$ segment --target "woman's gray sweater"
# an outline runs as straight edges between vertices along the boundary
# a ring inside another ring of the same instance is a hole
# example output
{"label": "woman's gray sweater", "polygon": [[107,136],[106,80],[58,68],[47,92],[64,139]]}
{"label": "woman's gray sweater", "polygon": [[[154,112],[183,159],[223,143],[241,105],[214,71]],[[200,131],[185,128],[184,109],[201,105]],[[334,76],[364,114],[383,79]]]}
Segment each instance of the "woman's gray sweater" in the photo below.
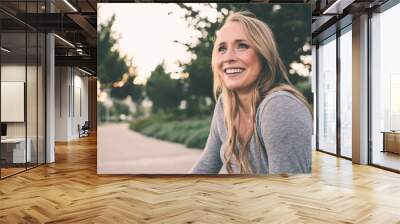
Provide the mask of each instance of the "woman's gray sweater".
{"label": "woman's gray sweater", "polygon": [[[257,131],[259,138],[260,144],[256,144],[256,137],[253,133],[250,143],[249,160],[254,172],[258,174],[300,173],[311,173],[311,151],[312,119],[311,114],[305,105],[291,93],[284,91],[279,91],[268,95],[264,98],[257,109],[256,117]],[[227,173],[224,157],[224,152],[227,136],[227,130],[224,123],[224,117],[222,101],[220,96],[216,104],[211,124],[211,128],[203,154],[199,160],[192,169],[191,173],[196,174],[208,174]],[[235,173],[240,173],[240,167],[237,161],[233,157],[232,162],[232,167]],[[238,150],[238,143],[236,150]]]}

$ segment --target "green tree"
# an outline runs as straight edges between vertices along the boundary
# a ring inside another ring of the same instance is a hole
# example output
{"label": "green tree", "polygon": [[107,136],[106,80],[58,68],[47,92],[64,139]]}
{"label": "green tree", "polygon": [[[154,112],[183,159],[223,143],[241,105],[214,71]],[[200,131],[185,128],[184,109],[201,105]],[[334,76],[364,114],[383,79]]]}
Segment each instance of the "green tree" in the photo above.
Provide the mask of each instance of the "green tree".
{"label": "green tree", "polygon": [[185,80],[185,98],[187,105],[186,111],[189,116],[193,116],[203,112],[208,113],[212,110],[211,105],[208,105],[206,98],[214,100],[212,82],[213,84],[213,76],[211,66],[211,56],[214,36],[216,31],[220,25],[221,21],[214,23],[205,18],[200,18],[200,12],[192,9],[192,7],[186,4],[178,3],[180,7],[186,10],[185,18],[188,23],[189,28],[200,31],[202,35],[199,39],[198,44],[193,46],[186,43],[180,43],[185,45],[189,51],[194,55],[195,59],[188,63],[182,66],[189,75],[188,79]]}
{"label": "green tree", "polygon": [[148,98],[152,101],[153,105],[152,109],[154,112],[165,111],[169,111],[176,110],[180,104],[183,98],[182,85],[182,81],[180,80],[171,79],[170,75],[165,71],[163,64],[159,64],[154,70],[151,74],[151,76],[148,81],[145,87],[145,91]]}
{"label": "green tree", "polygon": [[99,115],[99,121],[101,122],[105,122],[107,119],[107,109],[104,105],[103,103],[98,101],[97,104],[97,112]]}
{"label": "green tree", "polygon": [[121,115],[122,114],[129,115],[130,113],[130,111],[129,107],[125,104],[117,100],[113,100],[112,115],[117,116]]}
{"label": "green tree", "polygon": [[111,97],[121,100],[125,99],[127,96],[131,96],[132,101],[138,103],[142,102],[143,96],[142,91],[143,87],[138,85],[134,85],[133,81],[136,75],[135,66],[127,64],[128,59],[124,56],[121,55],[117,48],[117,44],[118,40],[115,38],[115,34],[112,29],[115,19],[115,15],[113,15],[110,20],[103,24],[101,24],[97,35],[98,57],[98,79],[100,83],[100,87],[102,90],[107,89],[111,89],[110,93]]}
{"label": "green tree", "polygon": [[121,87],[115,87],[111,88],[110,96],[116,99],[123,100],[128,96],[130,96],[133,102],[134,102],[138,104],[143,100],[143,87],[138,85],[133,85],[134,77],[130,76],[126,81]]}

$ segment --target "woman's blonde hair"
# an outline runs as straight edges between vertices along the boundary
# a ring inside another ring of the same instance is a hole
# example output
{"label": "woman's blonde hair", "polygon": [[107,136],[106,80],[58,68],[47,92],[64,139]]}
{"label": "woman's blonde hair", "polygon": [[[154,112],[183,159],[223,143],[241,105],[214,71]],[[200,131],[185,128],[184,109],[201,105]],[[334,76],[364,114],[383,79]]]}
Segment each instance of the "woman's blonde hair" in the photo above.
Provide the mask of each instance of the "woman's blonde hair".
{"label": "woman's blonde hair", "polygon": [[[253,123],[251,127],[258,141],[257,131],[255,130],[256,124],[256,109],[263,98],[268,94],[279,91],[286,91],[291,93],[304,103],[311,112],[311,108],[305,98],[290,82],[287,75],[286,69],[281,59],[271,30],[265,23],[255,17],[252,13],[246,11],[244,12],[236,12],[228,16],[224,24],[231,22],[239,22],[247,32],[248,39],[252,43],[259,55],[262,67],[261,73],[256,81],[256,87],[252,91],[250,116],[252,117]],[[238,115],[239,107],[238,99],[236,93],[225,86],[215,68],[215,56],[217,52],[217,47],[215,43],[212,53],[212,59],[211,63],[214,76],[214,95],[216,99],[222,94],[224,117],[224,121],[227,128],[227,142],[224,155],[226,162],[226,166],[228,173],[233,173],[232,162],[233,158],[237,160],[240,165],[240,173],[245,174],[254,173],[249,161],[248,155],[249,153],[249,144],[251,137],[240,142],[239,150],[235,150],[237,141],[238,128],[235,119]]]}

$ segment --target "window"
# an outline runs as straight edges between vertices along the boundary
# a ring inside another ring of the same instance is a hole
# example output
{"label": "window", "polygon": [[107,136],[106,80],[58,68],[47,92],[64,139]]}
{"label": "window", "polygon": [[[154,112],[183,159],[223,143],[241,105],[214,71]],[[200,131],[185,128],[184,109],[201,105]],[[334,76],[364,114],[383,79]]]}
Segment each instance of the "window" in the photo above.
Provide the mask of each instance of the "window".
{"label": "window", "polygon": [[334,35],[321,44],[318,49],[318,102],[318,148],[321,150],[332,153],[336,153],[336,83],[336,35]]}
{"label": "window", "polygon": [[341,31],[340,42],[340,154],[345,157],[352,158],[352,38],[351,25]]}
{"label": "window", "polygon": [[[400,3],[379,14],[374,14],[371,20],[371,95],[370,103],[371,105],[371,117],[372,163],[376,165],[382,166],[393,169],[400,170],[400,149],[396,154],[396,150],[400,148],[400,132],[397,133],[392,131],[400,131],[400,70],[398,58],[398,54],[400,51],[400,45],[398,41],[400,37],[397,27],[400,20]],[[393,150],[388,146],[393,145]]]}

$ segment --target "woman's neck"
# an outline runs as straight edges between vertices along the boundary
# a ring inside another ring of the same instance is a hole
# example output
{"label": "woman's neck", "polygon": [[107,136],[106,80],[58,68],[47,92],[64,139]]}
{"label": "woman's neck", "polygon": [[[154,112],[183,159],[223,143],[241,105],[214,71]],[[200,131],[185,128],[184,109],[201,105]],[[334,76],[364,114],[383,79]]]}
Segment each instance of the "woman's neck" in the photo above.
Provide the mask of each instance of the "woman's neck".
{"label": "woman's neck", "polygon": [[251,111],[251,103],[252,93],[250,92],[246,93],[237,93],[238,100],[239,106],[240,111],[246,114],[246,115],[250,115]]}

